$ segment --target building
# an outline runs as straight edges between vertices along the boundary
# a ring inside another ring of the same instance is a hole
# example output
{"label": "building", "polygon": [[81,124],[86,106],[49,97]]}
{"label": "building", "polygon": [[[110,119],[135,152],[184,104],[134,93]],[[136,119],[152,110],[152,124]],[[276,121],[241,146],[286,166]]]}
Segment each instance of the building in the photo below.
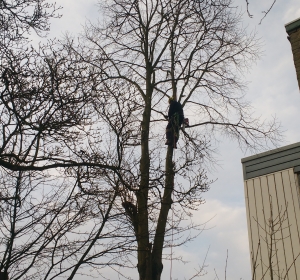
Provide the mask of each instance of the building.
{"label": "building", "polygon": [[[249,244],[251,257],[252,279],[258,280],[262,279],[269,280],[277,279],[300,280],[300,192],[299,188],[300,170],[300,142],[294,144],[242,159],[247,219],[248,224]],[[285,26],[292,49],[299,87],[300,89],[300,18],[285,25]]]}
{"label": "building", "polygon": [[249,239],[249,243],[251,255],[251,264],[253,275],[253,279],[289,279],[293,280],[300,279],[300,207],[299,184],[298,175],[300,171],[300,142],[294,144],[242,159],[244,178],[244,183]]}

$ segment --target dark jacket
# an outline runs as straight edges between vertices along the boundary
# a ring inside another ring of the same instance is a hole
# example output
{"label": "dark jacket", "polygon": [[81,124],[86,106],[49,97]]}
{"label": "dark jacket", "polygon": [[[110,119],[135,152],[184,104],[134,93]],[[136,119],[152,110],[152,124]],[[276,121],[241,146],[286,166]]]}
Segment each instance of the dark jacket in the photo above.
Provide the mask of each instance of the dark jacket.
{"label": "dark jacket", "polygon": [[171,120],[172,116],[177,113],[178,113],[179,117],[179,125],[181,126],[183,122],[184,118],[184,115],[182,106],[179,102],[172,100],[170,104],[168,115],[169,120]]}

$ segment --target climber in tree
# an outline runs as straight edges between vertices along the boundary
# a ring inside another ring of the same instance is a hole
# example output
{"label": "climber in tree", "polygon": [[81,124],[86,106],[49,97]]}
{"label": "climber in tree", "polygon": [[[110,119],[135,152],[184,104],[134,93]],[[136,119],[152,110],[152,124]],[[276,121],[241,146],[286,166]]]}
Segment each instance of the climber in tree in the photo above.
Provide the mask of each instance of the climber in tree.
{"label": "climber in tree", "polygon": [[169,105],[170,103],[167,119],[168,117],[168,124],[166,128],[166,136],[167,140],[165,144],[173,146],[173,148],[177,148],[176,145],[177,142],[179,137],[179,129],[183,122],[184,118],[183,109],[181,104],[173,99],[171,96],[169,99]]}

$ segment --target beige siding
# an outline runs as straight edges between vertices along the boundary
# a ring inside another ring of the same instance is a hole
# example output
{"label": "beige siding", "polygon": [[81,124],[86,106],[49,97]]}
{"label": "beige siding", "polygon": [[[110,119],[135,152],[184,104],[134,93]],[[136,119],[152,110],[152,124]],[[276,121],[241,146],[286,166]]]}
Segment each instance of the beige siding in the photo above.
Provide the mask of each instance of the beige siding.
{"label": "beige siding", "polygon": [[264,205],[264,207],[270,209],[270,216],[267,216],[266,219],[268,222],[267,226],[268,230],[267,234],[269,235],[268,253],[271,259],[272,266],[269,268],[276,280],[277,279],[281,279],[280,276],[286,272],[285,259],[283,253],[284,250],[282,237],[280,233],[280,229],[277,225],[277,222],[279,215],[277,197],[275,178],[274,174],[270,174],[272,175],[267,175],[267,180],[269,189],[269,193],[270,205]]}
{"label": "beige siding", "polygon": [[[300,266],[298,266],[298,271],[293,263],[296,258],[297,260],[297,252],[296,248],[300,248],[299,240],[297,220],[294,204],[294,198],[292,194],[292,189],[296,190],[296,185],[291,185],[291,181],[295,178],[292,170],[288,170],[288,172],[282,172],[282,183],[284,190],[283,189],[285,204],[285,208],[288,210],[286,218],[287,218],[287,228],[283,230],[283,235],[290,237],[286,239],[286,244],[287,248],[285,248],[286,254],[288,274],[289,279],[295,279],[300,279]],[[295,197],[297,200],[297,193]],[[298,215],[300,214],[298,209]],[[297,276],[294,278],[293,275]]]}
{"label": "beige siding", "polygon": [[[287,211],[286,204],[284,196],[284,189],[282,185],[282,172],[277,172],[270,176],[274,176],[275,186],[274,184],[274,189],[272,189],[277,196],[277,203],[274,203],[273,211],[274,209],[273,221],[275,232],[275,240],[278,247],[278,267],[279,279],[285,279],[286,276],[288,280],[287,269],[288,261],[287,259],[291,252],[290,252],[288,244],[289,242],[289,237],[287,233],[288,227],[289,227],[287,219]],[[273,201],[276,202],[275,198]]]}
{"label": "beige siding", "polygon": [[[268,256],[267,243],[263,241],[266,239],[265,221],[263,213],[264,212],[262,192],[262,189],[267,189],[261,187],[261,183],[260,178],[255,178],[253,181],[254,190],[255,194],[256,206],[256,212],[257,216],[254,220],[253,222],[257,224],[258,228],[259,246],[259,254],[256,256],[258,257],[257,261],[257,265],[258,265],[256,274],[257,278],[258,279],[262,279],[263,277],[266,273],[266,267],[265,265],[268,260]],[[261,270],[261,273],[257,270]]]}
{"label": "beige siding", "polygon": [[[271,276],[269,267],[272,266],[276,271],[278,268],[278,263],[277,256],[273,257],[275,258],[270,258],[270,252],[269,248],[271,247],[271,243],[272,241],[270,237],[269,230],[269,225],[270,219],[269,221],[268,217],[271,217],[271,208],[269,207],[263,207],[267,205],[271,205],[270,195],[269,191],[269,187],[268,183],[267,176],[263,176],[259,178],[260,180],[260,187],[262,192],[262,220],[261,225],[260,223],[261,229],[260,233],[261,239],[261,245],[262,243],[261,250],[262,248],[264,258],[262,260],[263,272],[263,278],[261,279],[268,279],[269,276]],[[273,277],[275,279],[279,279],[274,276]]]}
{"label": "beige siding", "polygon": [[253,253],[252,243],[253,245],[252,238],[251,220],[249,217],[250,216],[251,216],[250,212],[249,201],[251,201],[251,198],[249,198],[249,193],[248,195],[249,189],[249,185],[251,181],[249,180],[244,182],[244,187],[245,201],[247,217],[248,235],[249,247],[251,264],[251,268],[253,268],[254,264],[253,263]]}
{"label": "beige siding", "polygon": [[259,242],[258,226],[256,222],[255,222],[257,218],[256,209],[256,201],[255,197],[253,180],[249,180],[245,183],[247,184],[246,188],[247,188],[248,199],[249,203],[248,202],[249,210],[248,215],[252,218],[248,219],[250,225],[251,231],[250,233],[249,231],[249,236],[251,239],[251,248],[250,246],[251,256],[252,268],[255,267],[254,280],[260,279],[261,273],[261,267],[258,262],[259,257],[260,259]]}
{"label": "beige siding", "polygon": [[300,280],[300,213],[298,180],[292,169],[288,169],[282,171],[246,180],[244,185],[245,189],[246,206],[249,238],[249,244],[251,253],[252,269],[255,267],[253,272],[255,280],[266,279],[271,279],[273,274],[273,279]]}

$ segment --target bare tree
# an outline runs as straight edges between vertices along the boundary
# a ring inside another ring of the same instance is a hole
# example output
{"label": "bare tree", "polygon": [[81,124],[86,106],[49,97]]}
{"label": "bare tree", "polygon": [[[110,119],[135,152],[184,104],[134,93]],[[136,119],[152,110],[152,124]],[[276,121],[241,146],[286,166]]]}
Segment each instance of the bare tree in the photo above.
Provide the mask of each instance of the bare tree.
{"label": "bare tree", "polygon": [[[210,182],[206,177],[205,164],[211,161],[211,139],[222,134],[237,140],[240,145],[255,149],[264,145],[264,141],[275,141],[279,135],[276,123],[265,124],[251,117],[250,107],[243,101],[244,85],[241,74],[259,54],[256,37],[240,27],[240,17],[229,0],[210,1],[170,0],[120,1],[105,1],[102,8],[105,12],[105,25],[87,25],[85,36],[77,45],[71,39],[63,44],[50,43],[37,49],[30,49],[21,52],[8,47],[0,67],[1,79],[1,132],[0,165],[9,172],[9,177],[3,177],[5,207],[3,211],[9,222],[2,222],[6,229],[1,267],[16,279],[28,275],[45,279],[52,279],[60,275],[72,279],[81,267],[125,266],[134,267],[130,261],[133,253],[137,253],[139,279],[160,279],[163,268],[163,248],[173,245],[171,235],[178,235],[177,246],[190,239],[179,239],[182,233],[198,227],[184,222],[202,202],[201,193],[208,190]],[[169,95],[181,102],[191,121],[189,129],[183,131],[178,151],[164,145],[165,115]],[[40,184],[53,186],[54,190],[33,204],[31,190],[36,193]],[[34,239],[28,238],[24,246],[17,245],[24,232],[28,235],[36,231]],[[172,206],[176,210],[172,224],[168,215]],[[35,184],[31,176],[39,176]],[[30,224],[28,216],[33,216],[34,220]],[[18,222],[22,230],[16,232]],[[85,227],[92,227],[91,233]],[[76,187],[80,194],[74,192]]]}
{"label": "bare tree", "polygon": [[[132,250],[133,235],[124,235],[123,230],[129,232],[127,224],[123,224],[124,212],[122,205],[118,174],[120,158],[115,157],[114,147],[105,139],[107,155],[102,154],[101,148],[103,135],[100,126],[101,122],[94,111],[93,86],[98,74],[79,61],[63,47],[52,43],[41,47],[37,50],[31,49],[12,55],[1,66],[2,75],[1,116],[1,157],[2,173],[1,198],[2,202],[1,221],[2,227],[1,270],[9,275],[10,279],[22,279],[26,277],[34,279],[53,279],[61,275],[72,279],[76,273],[83,273],[81,267],[92,266],[96,272],[104,266],[119,266],[124,264]],[[113,181],[114,187],[110,188]],[[105,261],[100,258],[104,256]]]}
{"label": "bare tree", "polygon": [[24,0],[20,1],[12,0],[9,1],[5,0],[1,0],[0,3],[0,45],[1,53],[0,51],[1,64],[5,62],[11,56],[13,51],[21,53],[28,45],[28,37],[30,32],[34,32],[41,36],[46,35],[50,28],[49,19],[54,18],[59,18],[60,16],[58,13],[60,7],[56,7],[56,5],[45,2],[45,0]]}
{"label": "bare tree", "polygon": [[[83,185],[82,178],[78,178],[82,189],[78,191],[78,182],[65,179],[59,184],[59,177],[31,172],[19,172],[15,179],[1,174],[1,192],[16,191],[10,195],[16,198],[1,204],[1,245],[0,250],[1,260],[0,267],[3,272],[10,275],[10,279],[23,279],[27,277],[33,279],[54,279],[59,276],[66,276],[72,280],[75,274],[87,273],[81,267],[92,266],[94,271],[92,275],[99,272],[101,268],[110,265],[114,266],[123,265],[130,255],[130,248],[134,239],[129,234],[123,235],[124,230],[128,230],[123,222],[121,212],[113,209],[117,195],[117,190],[105,189],[102,182],[102,188],[98,191],[85,191]],[[106,262],[101,257],[108,259]]]}
{"label": "bare tree", "polygon": [[[99,96],[111,93],[112,98],[118,99],[133,94],[128,103],[142,105],[130,124],[134,129],[127,128],[127,134],[132,135],[140,145],[138,148],[128,146],[124,137],[118,141],[123,144],[125,154],[130,154],[132,158],[123,159],[131,173],[123,172],[122,183],[132,200],[123,205],[133,228],[138,245],[137,254],[140,279],[160,279],[163,267],[162,262],[162,254],[170,228],[168,214],[172,206],[179,205],[183,213],[189,214],[189,209],[196,209],[202,203],[201,193],[207,190],[209,185],[203,170],[205,160],[209,158],[209,140],[220,132],[237,140],[240,144],[252,148],[260,147],[262,140],[276,141],[278,130],[276,123],[264,124],[257,119],[252,119],[249,106],[242,100],[244,87],[240,74],[254,60],[258,58],[258,42],[253,34],[248,35],[240,26],[240,17],[231,6],[231,1],[119,1],[106,1],[102,7],[104,11],[105,25],[87,25],[84,42],[78,46],[69,46],[87,63],[98,70],[101,75],[101,82],[96,90]],[[163,140],[165,122],[163,117],[166,111],[169,95],[181,102],[187,115],[193,115],[189,129],[183,132],[183,143],[176,152],[169,146],[164,153]],[[131,110],[129,106],[120,111],[120,115],[126,114]],[[125,83],[129,89],[121,92],[117,89]],[[136,134],[139,124],[141,133]],[[178,213],[178,220],[184,218]]]}
{"label": "bare tree", "polygon": [[[114,171],[118,171],[119,159],[108,155],[103,157],[97,147],[103,142],[102,135],[97,133],[97,127],[100,123],[94,111],[93,89],[99,75],[90,67],[79,60],[62,45],[51,40],[47,45],[41,45],[36,49],[31,46],[27,37],[31,29],[41,35],[49,28],[48,20],[56,15],[56,7],[43,1],[0,1],[1,17],[1,63],[0,67],[1,79],[0,83],[1,137],[0,159],[1,165],[1,188],[0,192],[1,208],[1,225],[0,270],[11,279],[53,279],[59,276],[68,276],[71,280],[76,273],[83,273],[81,267],[92,266],[95,271],[106,265],[121,266],[130,255],[132,235],[123,235],[123,230],[130,232],[123,223],[124,209],[120,200],[119,180]],[[104,170],[107,178],[114,182],[113,188],[102,179]],[[104,255],[109,261],[101,260]]]}

